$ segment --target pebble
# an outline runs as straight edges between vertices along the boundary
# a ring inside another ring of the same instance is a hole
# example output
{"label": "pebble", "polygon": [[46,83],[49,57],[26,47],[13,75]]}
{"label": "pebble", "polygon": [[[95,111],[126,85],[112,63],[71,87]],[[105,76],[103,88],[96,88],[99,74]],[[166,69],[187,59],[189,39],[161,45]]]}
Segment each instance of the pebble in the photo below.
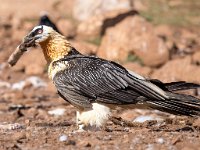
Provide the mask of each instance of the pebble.
{"label": "pebble", "polygon": [[0,88],[10,88],[11,87],[10,83],[2,81],[0,81]]}
{"label": "pebble", "polygon": [[35,88],[46,87],[47,85],[43,80],[38,77],[34,76],[30,76],[32,77],[29,77],[26,79],[22,81],[17,82],[13,84],[12,84],[11,88],[14,90],[23,90],[25,86],[29,83]]}
{"label": "pebble", "polygon": [[24,82],[26,81],[20,81],[18,82],[13,84],[11,88],[14,90],[22,90],[24,87],[26,83]]}
{"label": "pebble", "polygon": [[64,108],[59,108],[52,110],[48,111],[48,114],[58,116],[60,116],[64,114],[65,110]]}
{"label": "pebble", "polygon": [[163,138],[159,138],[155,141],[157,141],[157,143],[162,144],[164,143],[164,139]]}
{"label": "pebble", "polygon": [[148,144],[146,150],[155,150],[155,146],[152,144]]}
{"label": "pebble", "polygon": [[24,125],[17,123],[10,124],[4,123],[2,124],[0,124],[0,129],[5,130],[10,130],[23,129],[24,127]]}
{"label": "pebble", "polygon": [[62,142],[67,141],[68,137],[66,135],[62,135],[59,137],[59,141]]}
{"label": "pebble", "polygon": [[43,80],[36,76],[32,76],[26,79],[26,81],[28,81],[32,84],[34,88],[44,87],[48,86],[47,85]]}
{"label": "pebble", "polygon": [[145,121],[149,121],[153,120],[162,121],[163,119],[158,117],[152,116],[147,116],[144,115],[136,117],[133,121],[134,122],[144,123]]}
{"label": "pebble", "polygon": [[137,122],[142,123],[146,121],[153,120],[155,120],[155,118],[151,116],[139,116],[133,120],[133,122]]}

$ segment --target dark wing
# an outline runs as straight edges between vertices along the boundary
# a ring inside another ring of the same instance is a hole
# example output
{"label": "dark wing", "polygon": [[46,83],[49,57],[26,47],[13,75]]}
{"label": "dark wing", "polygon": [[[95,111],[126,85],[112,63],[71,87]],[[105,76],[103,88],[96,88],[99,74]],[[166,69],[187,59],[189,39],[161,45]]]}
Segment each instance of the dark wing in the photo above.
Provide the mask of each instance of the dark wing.
{"label": "dark wing", "polygon": [[107,61],[99,58],[93,57],[88,57],[80,55],[81,56],[72,56],[72,57],[60,60],[58,61],[60,62],[64,61],[68,63],[68,67],[64,70],[57,73],[54,77],[54,82],[60,94],[66,99],[74,105],[78,106],[91,107],[91,102],[100,102],[110,104],[134,104],[141,100],[145,98],[156,99],[165,99],[165,92],[153,84],[144,79],[130,74],[126,69],[119,65],[113,62]]}

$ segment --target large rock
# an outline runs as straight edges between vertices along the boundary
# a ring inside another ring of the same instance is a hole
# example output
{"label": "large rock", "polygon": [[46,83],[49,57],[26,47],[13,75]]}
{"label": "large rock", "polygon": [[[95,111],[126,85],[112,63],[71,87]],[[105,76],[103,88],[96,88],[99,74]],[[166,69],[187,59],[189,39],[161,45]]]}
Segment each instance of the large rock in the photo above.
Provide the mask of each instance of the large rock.
{"label": "large rock", "polygon": [[130,16],[125,19],[114,27],[107,29],[105,36],[103,37],[101,45],[98,51],[98,56],[103,57],[110,60],[116,60],[125,61],[129,53],[133,53],[139,57],[145,65],[150,66],[158,66],[165,63],[168,59],[169,57],[169,53],[162,39],[161,39],[156,35],[152,26],[152,25],[139,16]]}
{"label": "large rock", "polygon": [[199,36],[198,32],[195,32],[191,30],[189,30],[185,28],[179,28],[172,26],[164,25],[160,25],[155,28],[156,34],[164,39],[165,43],[170,51],[171,57],[172,58],[180,57],[181,56],[185,56],[189,54],[191,54],[195,52],[199,49],[200,45],[200,44],[199,40],[198,42]]}
{"label": "large rock", "polygon": [[81,53],[85,55],[92,55],[96,54],[97,48],[97,46],[93,44],[90,43],[77,40],[75,41],[70,41],[73,47],[79,51]]}
{"label": "large rock", "polygon": [[60,19],[59,21],[58,19],[57,26],[58,28],[62,34],[68,37],[74,37],[76,33],[76,29],[74,24],[72,23],[73,22],[67,19]]}
{"label": "large rock", "polygon": [[57,13],[58,15],[63,17],[64,18],[68,17],[70,18],[72,16],[75,2],[74,0],[55,0],[55,1],[52,6],[53,7],[52,11],[53,9],[53,13]]}
{"label": "large rock", "polygon": [[165,25],[157,25],[159,26],[155,26],[155,32],[156,34],[165,38],[168,38],[173,36],[174,32],[174,27],[173,26]]}
{"label": "large rock", "polygon": [[73,15],[75,18],[76,19],[81,21],[86,20],[95,15],[101,14],[109,11],[123,9],[129,9],[131,8],[131,4],[129,0],[94,0],[84,0],[84,2],[81,0],[76,0],[74,6]]}
{"label": "large rock", "polygon": [[137,12],[133,10],[122,9],[120,10],[115,10],[111,11],[101,14],[91,16],[90,18],[84,21],[83,21],[78,25],[77,32],[78,37],[85,38],[85,39],[92,38],[104,35],[105,32],[107,28],[114,26],[118,23],[124,19],[128,16],[132,16],[136,14]]}
{"label": "large rock", "polygon": [[151,78],[155,78],[165,82],[180,81],[184,81],[200,83],[200,67],[196,65],[192,64],[192,60],[190,56],[188,56],[184,58],[175,59],[168,62],[163,66],[159,69],[154,71],[154,72],[151,77]]}
{"label": "large rock", "polygon": [[199,51],[193,54],[192,57],[193,63],[200,65],[200,49],[199,47]]}
{"label": "large rock", "polygon": [[147,11],[148,9],[148,7],[146,3],[145,2],[149,3],[147,1],[137,0],[130,0],[131,3],[134,8],[135,9],[139,11]]}

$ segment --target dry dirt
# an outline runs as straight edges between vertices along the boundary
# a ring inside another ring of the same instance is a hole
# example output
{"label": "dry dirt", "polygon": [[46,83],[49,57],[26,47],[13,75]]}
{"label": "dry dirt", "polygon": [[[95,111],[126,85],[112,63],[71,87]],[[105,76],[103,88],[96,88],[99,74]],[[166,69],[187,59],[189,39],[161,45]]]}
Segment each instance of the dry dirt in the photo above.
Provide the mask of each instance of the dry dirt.
{"label": "dry dirt", "polygon": [[[55,90],[49,82],[46,75],[47,74],[38,76],[48,85],[44,87],[37,88],[27,81],[28,76],[21,72],[17,72],[10,68],[5,68],[1,73],[1,77],[3,77],[11,84],[13,89],[14,84],[11,83],[19,83],[19,81],[26,81],[23,90],[14,90],[5,85],[1,84],[0,109],[0,149],[20,149],[24,150],[35,149],[47,150],[54,149],[145,149],[149,150],[170,149],[187,149],[187,150],[200,148],[200,118],[179,117],[155,111],[127,110],[122,110],[120,109],[113,112],[113,116],[107,124],[106,127],[98,131],[77,132],[77,127],[75,121],[75,108],[70,105],[62,99],[58,97]],[[130,121],[140,116],[152,116],[153,120],[140,123]],[[50,110],[65,109],[64,113],[60,115],[54,115],[50,114]],[[123,117],[124,121],[119,117]]]}
{"label": "dry dirt", "polygon": [[[200,118],[181,117],[155,111],[145,110],[122,110],[120,109],[113,111],[113,116],[106,125],[106,127],[98,131],[77,132],[77,128],[75,120],[76,109],[57,96],[55,89],[48,78],[46,72],[45,62],[41,51],[33,49],[33,51],[23,57],[14,68],[8,67],[5,62],[10,54],[20,42],[24,36],[33,26],[37,24],[37,18],[40,11],[44,9],[43,5],[47,3],[44,0],[36,3],[32,0],[28,5],[21,5],[27,2],[18,0],[16,5],[10,5],[10,1],[6,1],[0,0],[1,4],[0,11],[0,44],[0,150],[38,150],[93,149],[97,150],[102,149],[114,149],[155,150],[177,150],[181,149],[186,150],[200,150]],[[68,21],[72,20],[71,16],[63,16],[66,9],[62,4],[66,1],[58,1],[54,0],[46,5],[45,9],[53,14],[55,21],[61,13],[63,18],[68,18]],[[159,68],[152,68],[131,63],[125,65],[125,66],[137,71],[146,76],[154,74]],[[93,50],[83,52],[89,54],[94,52],[99,45],[86,44],[86,41],[80,39],[77,41],[73,41],[75,45],[81,49],[91,48]],[[192,69],[200,72],[199,67],[199,55],[197,55],[194,61],[188,62],[196,67],[189,70],[189,75]],[[184,77],[182,78],[174,78],[173,73],[170,78],[162,78],[162,72],[155,77],[168,80],[187,79],[187,73],[182,72]],[[151,118],[152,120],[139,123],[132,120],[139,119]],[[177,75],[176,67],[169,67],[168,68],[170,74],[172,68]],[[56,116],[52,114],[53,110],[60,110]],[[32,6],[39,6],[33,11],[29,11]],[[73,22],[70,26],[70,33],[74,27]],[[45,82],[39,81],[35,82],[35,78],[40,79]],[[195,28],[194,32],[199,32],[199,28]],[[197,75],[195,81],[200,81],[200,79]],[[67,11],[71,11],[72,7],[68,7]],[[195,39],[198,43],[199,39],[195,35]],[[191,58],[193,53],[186,55]],[[176,60],[180,62],[177,66],[182,64],[181,60]],[[194,90],[189,93],[194,95]],[[199,92],[195,91],[196,95],[199,95]],[[67,0],[66,5],[70,5]],[[21,6],[21,11],[17,8]],[[65,25],[68,26],[68,22]],[[164,31],[168,32],[166,29]]]}

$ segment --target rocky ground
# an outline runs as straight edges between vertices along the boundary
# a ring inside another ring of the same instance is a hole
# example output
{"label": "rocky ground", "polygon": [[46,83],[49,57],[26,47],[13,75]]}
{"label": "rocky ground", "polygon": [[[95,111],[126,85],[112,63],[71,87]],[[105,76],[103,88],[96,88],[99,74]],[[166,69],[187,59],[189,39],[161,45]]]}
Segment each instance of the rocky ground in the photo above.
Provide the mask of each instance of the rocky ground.
{"label": "rocky ground", "polygon": [[[193,118],[176,116],[157,111],[143,110],[122,110],[120,109],[113,111],[113,116],[107,124],[105,128],[100,131],[94,132],[76,132],[77,128],[75,122],[75,108],[57,96],[54,86],[48,78],[46,73],[47,67],[40,48],[31,49],[30,51],[23,55],[17,65],[11,68],[6,64],[7,59],[28,32],[37,24],[41,13],[45,10],[56,24],[60,30],[81,53],[88,55],[94,55],[118,62],[128,69],[136,72],[148,78],[157,78],[165,82],[184,80],[190,82],[200,83],[200,34],[199,30],[200,24],[200,2],[193,0],[189,1],[183,0],[165,1],[153,0],[152,4],[142,0],[99,0],[95,1],[91,0],[86,0],[81,4],[81,0],[71,1],[53,0],[47,3],[45,0],[35,1],[18,0],[14,1],[10,0],[5,1],[0,0],[0,101],[0,149],[21,149],[25,150],[32,149],[122,149],[145,149],[149,150],[166,149],[172,149],[176,150],[181,149],[187,150],[200,149],[200,118]],[[199,97],[199,90],[187,92]]]}

